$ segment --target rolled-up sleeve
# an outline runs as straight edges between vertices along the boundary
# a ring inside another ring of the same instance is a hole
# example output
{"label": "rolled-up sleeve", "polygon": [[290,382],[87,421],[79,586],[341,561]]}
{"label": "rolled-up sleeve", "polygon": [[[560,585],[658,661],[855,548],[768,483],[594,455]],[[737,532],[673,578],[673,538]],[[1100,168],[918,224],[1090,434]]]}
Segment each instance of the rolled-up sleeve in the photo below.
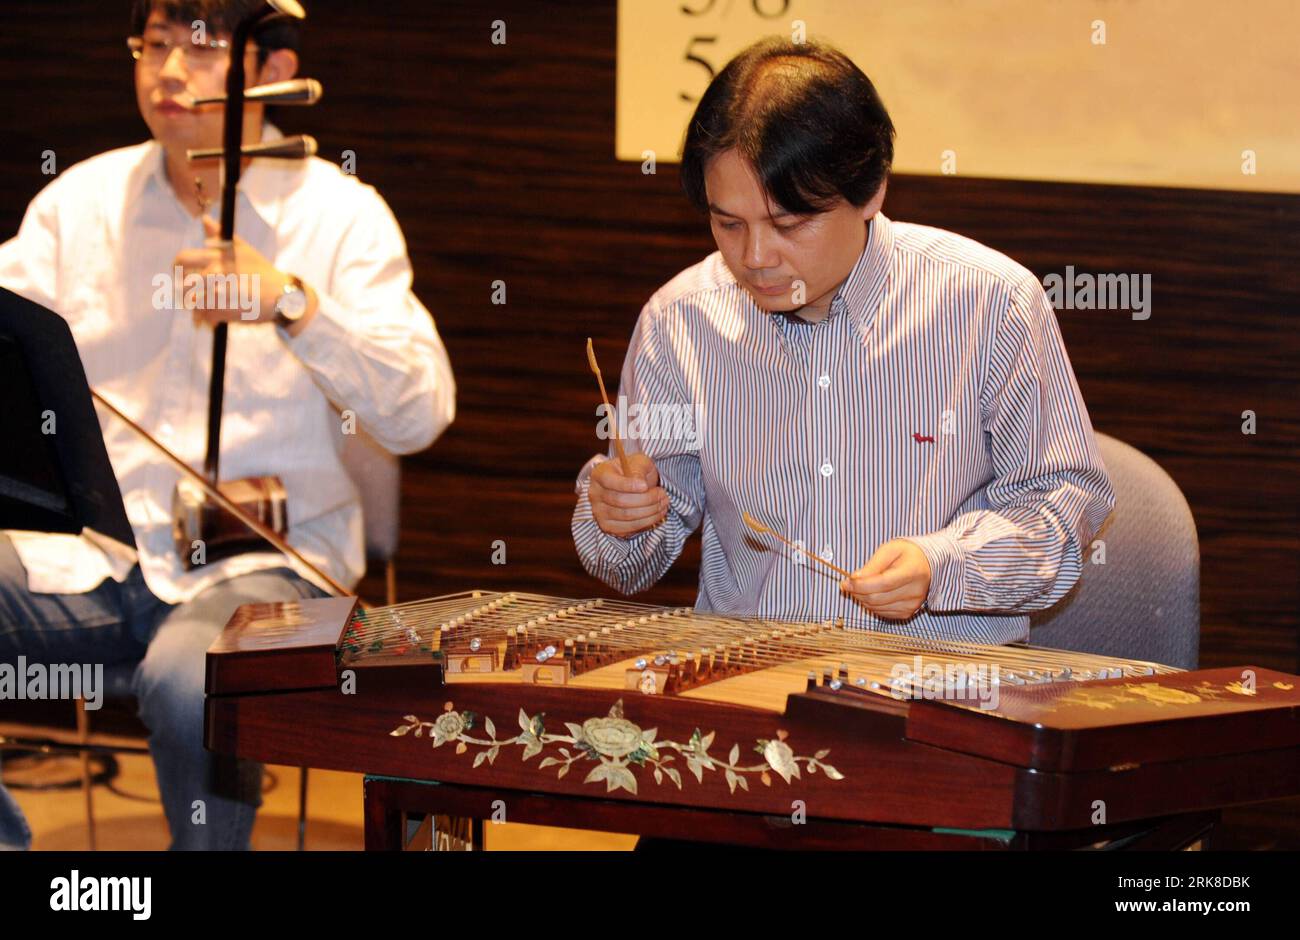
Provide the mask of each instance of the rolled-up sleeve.
{"label": "rolled-up sleeve", "polygon": [[922,550],[932,570],[927,606],[933,611],[990,611],[1025,612],[1047,608],[1066,594],[1081,575],[1083,551],[1114,506],[1114,495],[1094,437],[1092,426],[1059,331],[1054,311],[1037,281],[1030,275],[1019,284],[1000,323],[981,395],[981,415],[995,475],[983,491],[989,508],[960,513],[942,530],[908,538]]}

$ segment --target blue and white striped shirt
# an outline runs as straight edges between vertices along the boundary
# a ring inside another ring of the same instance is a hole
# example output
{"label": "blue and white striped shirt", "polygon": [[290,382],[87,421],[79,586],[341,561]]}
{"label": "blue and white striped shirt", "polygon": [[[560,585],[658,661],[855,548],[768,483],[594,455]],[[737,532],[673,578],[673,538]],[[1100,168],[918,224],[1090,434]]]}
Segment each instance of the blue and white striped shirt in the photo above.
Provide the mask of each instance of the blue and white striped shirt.
{"label": "blue and white striped shirt", "polygon": [[[652,458],[672,504],[665,522],[628,540],[604,533],[593,520],[587,488],[596,457],[580,473],[571,531],[587,571],[624,594],[646,590],[667,571],[696,527],[704,526],[698,609],[797,621],[843,617],[852,624],[914,635],[1004,644],[1028,636],[1027,612],[1048,607],[1067,592],[1080,576],[1083,550],[1113,507],[1113,495],[1051,306],[1033,273],[1000,253],[943,229],[893,222],[880,213],[871,220],[865,249],[821,323],[761,311],[716,253],[680,273],[652,296],[639,317],[624,364],[620,392],[635,420],[627,446]],[[933,573],[926,607],[905,623],[878,618],[838,589],[841,577],[743,524],[743,512],[847,570],[859,568],[884,541],[904,536],[922,548]],[[669,419],[692,414],[697,427]]]}

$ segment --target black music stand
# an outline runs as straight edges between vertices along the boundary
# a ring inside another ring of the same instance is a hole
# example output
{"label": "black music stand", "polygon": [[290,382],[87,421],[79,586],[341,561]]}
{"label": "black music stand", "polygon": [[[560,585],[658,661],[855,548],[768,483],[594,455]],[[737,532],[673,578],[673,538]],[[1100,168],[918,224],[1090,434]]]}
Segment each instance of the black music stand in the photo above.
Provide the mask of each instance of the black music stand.
{"label": "black music stand", "polygon": [[68,325],[61,316],[4,288],[0,288],[0,528],[79,534],[84,526],[134,548],[134,539],[104,442],[82,363]]}

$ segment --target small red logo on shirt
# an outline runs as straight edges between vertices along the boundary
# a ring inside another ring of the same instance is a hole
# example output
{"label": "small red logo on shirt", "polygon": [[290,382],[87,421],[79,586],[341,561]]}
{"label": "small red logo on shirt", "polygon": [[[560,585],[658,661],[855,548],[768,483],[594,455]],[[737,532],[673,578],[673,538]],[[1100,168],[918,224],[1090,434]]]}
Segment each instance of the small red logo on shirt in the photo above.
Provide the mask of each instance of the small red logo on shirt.
{"label": "small red logo on shirt", "polygon": [[918,432],[914,432],[912,436],[916,443],[934,443],[935,441],[934,436],[923,435]]}

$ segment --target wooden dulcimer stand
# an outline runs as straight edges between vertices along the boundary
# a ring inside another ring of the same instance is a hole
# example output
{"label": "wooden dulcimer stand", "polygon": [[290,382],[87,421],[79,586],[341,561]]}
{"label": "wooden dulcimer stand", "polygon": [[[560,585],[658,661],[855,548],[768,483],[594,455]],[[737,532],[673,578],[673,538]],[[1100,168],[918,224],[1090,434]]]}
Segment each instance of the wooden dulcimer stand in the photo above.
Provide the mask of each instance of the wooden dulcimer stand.
{"label": "wooden dulcimer stand", "polygon": [[207,654],[206,744],[211,749],[262,761],[366,773],[367,848],[402,848],[409,820],[419,814],[513,821],[778,848],[935,848],[1182,847],[1204,837],[1221,807],[1300,794],[1300,678],[1252,666],[1194,671],[1056,650],[923,640],[846,628],[841,623],[783,623],[602,599],[572,600],[514,593],[470,592],[361,612],[350,597],[242,607]]}

